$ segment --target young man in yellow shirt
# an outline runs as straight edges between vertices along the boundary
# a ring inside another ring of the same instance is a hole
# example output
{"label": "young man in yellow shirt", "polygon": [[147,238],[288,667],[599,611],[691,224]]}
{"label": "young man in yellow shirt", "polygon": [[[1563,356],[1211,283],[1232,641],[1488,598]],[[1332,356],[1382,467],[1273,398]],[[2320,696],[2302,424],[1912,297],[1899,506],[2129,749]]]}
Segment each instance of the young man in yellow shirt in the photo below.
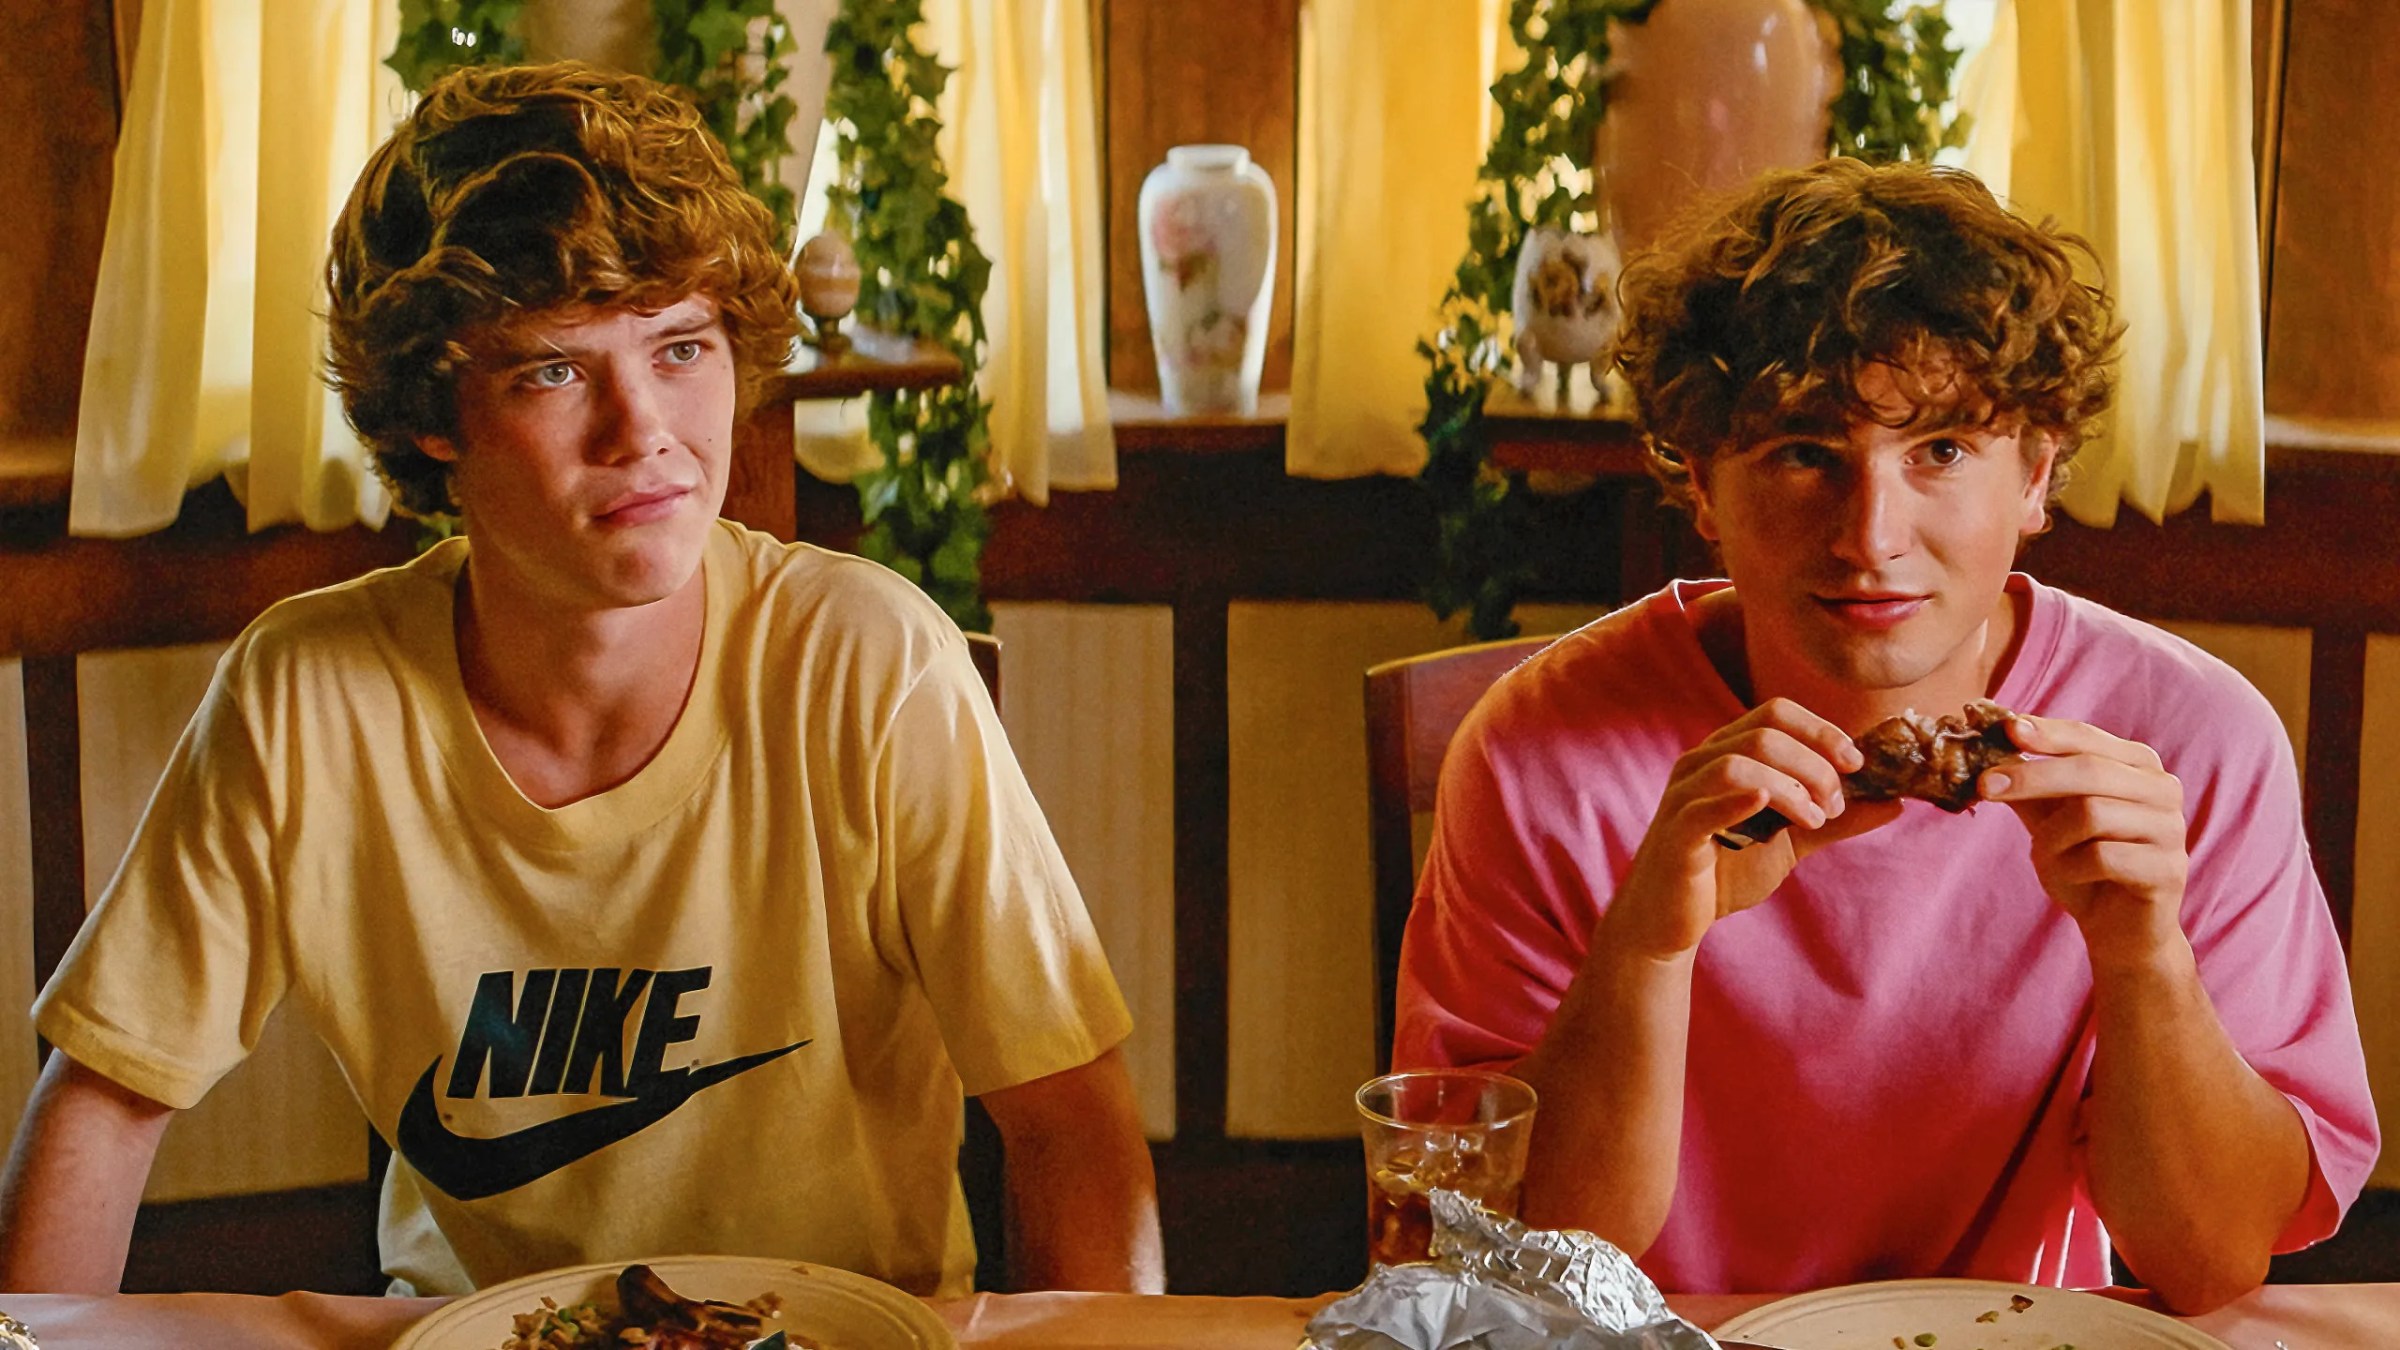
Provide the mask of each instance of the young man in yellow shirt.
{"label": "young man in yellow shirt", "polygon": [[1156,1291],[1164,1283],[1151,1166],[1118,1047],[1130,1022],[1082,904],[953,624],[908,583],[870,562],[766,537],[720,519],[737,416],[790,349],[797,295],[770,226],[688,104],[651,81],[568,66],[460,71],[435,86],[364,171],[331,243],[330,368],[348,414],[408,511],[458,510],[469,530],[411,563],[279,604],[236,640],[166,772],[127,859],[37,1006],[38,1027],[54,1047],[0,1187],[0,1289],[114,1290],[142,1185],[163,1129],[248,1051],[272,1008],[294,1003],[327,1043],[394,1156],[384,1193],[382,1255],[397,1288],[449,1294],[551,1266],[686,1251],[779,1255],[849,1267],[924,1294],[964,1292],[975,1255],[954,1171],[962,1091],[984,1101],[1003,1133],[1025,1284]]}

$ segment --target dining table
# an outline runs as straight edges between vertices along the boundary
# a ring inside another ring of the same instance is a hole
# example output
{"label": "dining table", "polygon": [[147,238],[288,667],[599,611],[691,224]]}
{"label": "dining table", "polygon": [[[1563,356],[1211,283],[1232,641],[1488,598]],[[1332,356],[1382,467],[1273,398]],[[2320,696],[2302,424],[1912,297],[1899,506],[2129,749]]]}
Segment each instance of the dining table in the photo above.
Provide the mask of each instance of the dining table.
{"label": "dining table", "polygon": [[[0,1310],[28,1325],[44,1350],[128,1350],[132,1347],[172,1347],[183,1350],[387,1350],[410,1326],[444,1301],[294,1293],[280,1296],[184,1293],[151,1295],[0,1295]],[[981,1295],[930,1303],[964,1350],[1293,1350],[1309,1317],[1337,1294],[1309,1298],[1229,1297],[1046,1292]],[[2266,1286],[2188,1323],[2238,1350],[2381,1350],[2400,1344],[2400,1284],[2286,1284]],[[1710,1329],[1781,1294],[1670,1294],[1669,1305],[1687,1320]],[[2138,1301],[2134,1291],[2104,1291]]]}

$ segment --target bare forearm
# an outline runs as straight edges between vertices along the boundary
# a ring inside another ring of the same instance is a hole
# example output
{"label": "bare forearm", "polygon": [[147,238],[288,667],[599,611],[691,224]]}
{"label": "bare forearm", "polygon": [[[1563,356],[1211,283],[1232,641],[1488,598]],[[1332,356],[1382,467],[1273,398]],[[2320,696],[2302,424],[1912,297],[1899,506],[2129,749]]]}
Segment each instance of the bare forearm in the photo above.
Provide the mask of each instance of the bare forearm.
{"label": "bare forearm", "polygon": [[2178,939],[2151,960],[2095,971],[2096,1048],[2088,1113],[2090,1182],[2099,1214],[2130,1267],[2172,1307],[2185,1312],[2203,1311],[2243,1294],[2263,1281],[2274,1239],[2300,1205],[2308,1182],[2308,1142],[2296,1110],[2239,1057],[2201,986],[2189,947]]}
{"label": "bare forearm", "polygon": [[1548,1034],[1515,1071],[1535,1087],[1540,1100],[1528,1164],[1523,1213],[1530,1223],[1590,1230],[1638,1257],[1662,1229],[1676,1183],[1688,1039],[1693,953],[1663,959],[1617,952],[1604,923]]}
{"label": "bare forearm", "polygon": [[1119,1051],[1113,1048],[1083,1066],[982,1096],[1003,1138],[1016,1282],[1021,1288],[1162,1293],[1166,1284],[1153,1169],[1131,1083]]}
{"label": "bare forearm", "polygon": [[1163,1293],[1165,1280],[1152,1162],[1138,1134],[1125,1138],[1112,1131],[1087,1136],[1067,1134],[1036,1135],[1007,1144],[1006,1168],[1015,1230],[1014,1279],[1021,1288]]}
{"label": "bare forearm", "polygon": [[171,1113],[166,1108],[127,1092],[54,1052],[30,1102],[0,1182],[0,1290],[113,1294],[120,1287],[139,1198],[160,1136]]}

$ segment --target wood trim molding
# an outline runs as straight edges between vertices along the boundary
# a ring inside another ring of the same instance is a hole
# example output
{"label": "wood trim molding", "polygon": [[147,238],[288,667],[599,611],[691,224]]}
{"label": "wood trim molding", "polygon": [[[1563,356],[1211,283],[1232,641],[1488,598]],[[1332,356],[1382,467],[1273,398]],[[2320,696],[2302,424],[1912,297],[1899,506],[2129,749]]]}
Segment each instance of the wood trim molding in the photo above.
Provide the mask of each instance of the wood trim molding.
{"label": "wood trim molding", "polygon": [[22,665],[31,856],[34,994],[46,984],[85,919],[86,905],[80,750],[80,719],[76,656],[68,654],[27,658]]}
{"label": "wood trim molding", "polygon": [[2303,784],[2303,817],[2319,877],[2345,950],[2349,949],[2355,902],[2355,873],[2368,635],[2361,627],[2318,628],[2312,633],[2307,738],[2308,753]]}
{"label": "wood trim molding", "polygon": [[0,594],[12,598],[0,611],[0,655],[38,656],[197,642],[232,637],[268,606],[287,596],[407,560],[413,554],[414,526],[397,518],[379,533],[358,527],[319,535],[293,526],[249,534],[244,510],[220,480],[188,493],[181,517],[165,530],[131,539],[69,537],[64,504],[27,511],[0,511]]}

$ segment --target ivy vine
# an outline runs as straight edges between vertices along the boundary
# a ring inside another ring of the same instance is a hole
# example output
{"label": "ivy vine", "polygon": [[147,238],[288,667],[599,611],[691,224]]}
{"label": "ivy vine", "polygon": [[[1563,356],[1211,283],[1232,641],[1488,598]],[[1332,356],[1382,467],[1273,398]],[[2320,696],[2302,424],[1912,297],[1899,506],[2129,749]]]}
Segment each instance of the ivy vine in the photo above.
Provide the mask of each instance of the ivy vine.
{"label": "ivy vine", "polygon": [[833,65],[826,114],[835,127],[840,176],[829,192],[829,210],[851,242],[861,270],[859,317],[876,328],[940,345],[958,357],[965,371],[959,382],[934,389],[879,391],[869,396],[869,435],[883,456],[881,465],[855,479],[867,532],[858,549],[919,584],[966,630],[989,631],[991,618],[980,594],[980,556],[989,533],[988,404],[975,387],[988,339],[981,310],[992,266],[977,244],[964,205],[947,193],[948,179],[936,147],[937,103],[951,72],[917,42],[923,0],[843,0],[826,38]]}
{"label": "ivy vine", "polygon": [[[1516,255],[1535,227],[1597,228],[1590,162],[1607,106],[1612,23],[1644,23],[1660,0],[1512,0],[1508,22],[1526,61],[1490,87],[1500,118],[1468,208],[1468,248],[1442,300],[1436,332],[1417,346],[1427,364],[1427,415],[1420,428],[1429,454],[1418,480],[1434,504],[1437,525],[1434,564],[1423,598],[1440,618],[1465,609],[1469,633],[1486,640],[1515,636],[1514,606],[1536,578],[1534,517],[1539,505],[1521,481],[1490,464],[1485,401],[1513,358],[1507,341]],[[1810,0],[1838,29],[1844,80],[1832,106],[1828,153],[1873,158],[1925,158],[1964,139],[1963,119],[1943,123],[1957,52],[1948,46],[1949,27],[1938,2],[1895,12],[1887,0]]]}
{"label": "ivy vine", "polygon": [[779,240],[787,253],[796,216],[796,197],[777,172],[783,158],[791,152],[790,129],[797,105],[781,88],[790,74],[788,59],[795,49],[790,29],[771,0],[652,0],[658,45],[653,77],[688,90],[748,191],[767,205],[777,221]]}
{"label": "ivy vine", "polygon": [[399,0],[399,29],[393,52],[384,60],[412,93],[421,92],[442,74],[461,65],[521,63],[527,56],[526,43],[516,30],[526,0]]}

